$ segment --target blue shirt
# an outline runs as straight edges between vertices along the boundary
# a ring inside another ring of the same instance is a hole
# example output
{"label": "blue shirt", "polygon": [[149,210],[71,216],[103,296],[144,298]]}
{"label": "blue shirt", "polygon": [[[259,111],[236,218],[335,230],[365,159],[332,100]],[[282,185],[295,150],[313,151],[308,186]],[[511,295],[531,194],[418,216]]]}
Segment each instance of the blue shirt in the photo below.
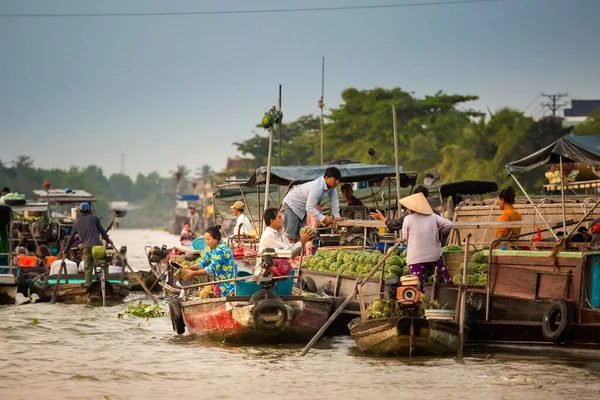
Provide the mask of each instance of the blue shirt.
{"label": "blue shirt", "polygon": [[332,215],[336,218],[340,218],[339,209],[339,199],[335,188],[329,189],[326,184],[323,176],[315,180],[299,185],[287,194],[283,201],[298,217],[301,221],[305,218],[307,213],[309,213],[320,221],[324,220],[325,216],[316,209],[316,206],[323,197],[327,194],[330,200]]}
{"label": "blue shirt", "polygon": [[[205,269],[207,273],[211,273],[215,275],[215,280],[217,281],[221,280],[234,279],[236,266],[234,257],[227,245],[223,241],[220,241],[215,249],[208,248],[208,250],[202,260],[197,265]],[[222,296],[226,296],[233,293],[235,287],[234,282],[217,283]]]}

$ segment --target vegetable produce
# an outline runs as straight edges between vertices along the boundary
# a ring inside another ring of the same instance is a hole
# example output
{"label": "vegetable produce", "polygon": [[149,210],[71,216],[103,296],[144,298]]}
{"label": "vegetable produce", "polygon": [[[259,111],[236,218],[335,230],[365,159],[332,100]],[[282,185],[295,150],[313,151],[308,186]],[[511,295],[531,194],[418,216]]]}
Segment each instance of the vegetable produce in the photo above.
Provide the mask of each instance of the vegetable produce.
{"label": "vegetable produce", "polygon": [[[487,282],[487,272],[488,268],[486,252],[487,251],[483,250],[473,254],[469,263],[467,267],[467,285],[474,285],[485,286]],[[452,278],[453,282],[457,284],[462,282],[462,276],[463,264],[461,264],[460,269],[461,273],[460,273]]]}
{"label": "vegetable produce", "polygon": [[316,236],[317,231],[313,227],[305,226],[300,229],[300,234],[305,234],[303,233],[308,232],[310,237],[312,237]]}
{"label": "vegetable produce", "polygon": [[[367,275],[383,256],[379,251],[369,250],[361,251],[339,250],[326,250],[320,249],[312,256],[308,257],[303,266],[308,270],[354,276],[363,276]],[[377,279],[381,278],[382,274],[385,279],[409,275],[409,270],[406,264],[406,252],[395,255],[390,255],[385,262],[384,269],[379,269],[372,278]]]}

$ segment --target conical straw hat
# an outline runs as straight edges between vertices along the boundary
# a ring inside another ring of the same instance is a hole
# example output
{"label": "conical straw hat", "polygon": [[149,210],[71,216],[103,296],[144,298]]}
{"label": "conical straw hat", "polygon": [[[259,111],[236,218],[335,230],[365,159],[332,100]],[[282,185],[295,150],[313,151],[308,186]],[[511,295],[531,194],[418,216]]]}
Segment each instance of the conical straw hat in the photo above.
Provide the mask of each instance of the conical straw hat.
{"label": "conical straw hat", "polygon": [[400,199],[399,203],[406,208],[414,212],[421,213],[419,214],[430,215],[434,213],[426,198],[422,193],[417,193],[401,199]]}

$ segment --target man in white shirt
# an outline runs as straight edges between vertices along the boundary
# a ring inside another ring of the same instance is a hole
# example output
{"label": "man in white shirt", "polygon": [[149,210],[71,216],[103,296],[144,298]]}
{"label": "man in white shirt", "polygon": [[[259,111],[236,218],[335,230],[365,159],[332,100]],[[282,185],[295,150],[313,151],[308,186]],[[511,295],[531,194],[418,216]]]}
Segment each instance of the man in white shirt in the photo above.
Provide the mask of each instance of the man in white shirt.
{"label": "man in white shirt", "polygon": [[[326,169],[324,176],[312,181],[299,185],[287,194],[283,201],[283,210],[284,216],[285,232],[288,238],[293,241],[300,239],[300,228],[306,225],[307,212],[326,225],[332,225],[334,220],[341,220],[340,214],[339,199],[335,189],[340,182],[341,178],[341,173],[336,167],[331,167]],[[320,213],[315,207],[324,196],[329,195],[332,216],[326,216]]]}
{"label": "man in white shirt", "polygon": [[261,236],[258,250],[259,256],[257,259],[257,266],[259,266],[261,262],[260,255],[265,248],[292,250],[292,256],[295,257],[299,255],[304,245],[314,237],[310,233],[306,232],[300,234],[300,241],[296,243],[290,243],[282,229],[284,221],[283,216],[278,210],[277,208],[268,208],[264,214],[264,221],[267,226]]}
{"label": "man in white shirt", "polygon": [[200,218],[199,214],[196,212],[196,208],[194,204],[189,206],[190,217],[189,221],[190,231],[197,236],[198,236],[199,232],[198,233],[199,228]]}
{"label": "man in white shirt", "polygon": [[244,203],[241,201],[237,201],[229,208],[233,209],[233,214],[237,217],[234,229],[234,235],[246,235],[253,231],[252,225],[250,220],[245,216],[244,211]]}

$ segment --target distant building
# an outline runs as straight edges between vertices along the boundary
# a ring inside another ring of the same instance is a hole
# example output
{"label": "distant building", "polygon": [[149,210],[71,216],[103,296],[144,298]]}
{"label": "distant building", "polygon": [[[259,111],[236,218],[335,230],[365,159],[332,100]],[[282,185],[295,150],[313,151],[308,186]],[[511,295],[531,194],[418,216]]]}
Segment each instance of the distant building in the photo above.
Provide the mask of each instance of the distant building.
{"label": "distant building", "polygon": [[600,100],[571,100],[571,108],[564,109],[564,119],[563,124],[566,126],[573,126],[578,124],[587,120],[588,117],[595,109],[600,107]]}
{"label": "distant building", "polygon": [[244,165],[245,159],[241,157],[228,157],[226,166],[225,170],[228,171],[234,171],[244,169]]}

